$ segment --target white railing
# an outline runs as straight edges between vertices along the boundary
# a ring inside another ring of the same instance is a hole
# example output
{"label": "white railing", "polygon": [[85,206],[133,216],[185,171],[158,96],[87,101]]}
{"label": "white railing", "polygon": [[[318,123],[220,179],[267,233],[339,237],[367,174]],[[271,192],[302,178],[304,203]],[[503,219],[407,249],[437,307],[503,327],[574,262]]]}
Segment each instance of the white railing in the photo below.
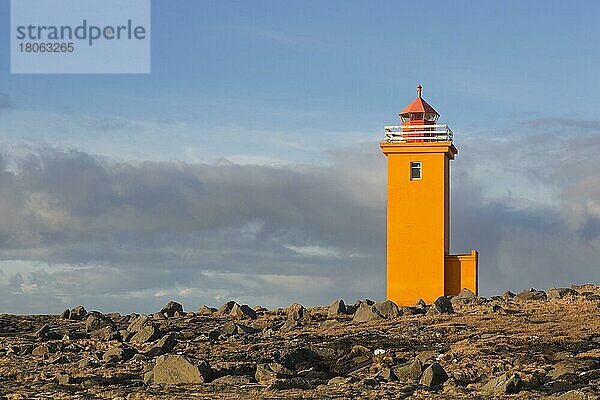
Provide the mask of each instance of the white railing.
{"label": "white railing", "polygon": [[453,132],[447,124],[435,124],[431,125],[412,125],[390,126],[385,126],[385,141],[390,142],[399,142],[422,141],[434,142],[453,141]]}

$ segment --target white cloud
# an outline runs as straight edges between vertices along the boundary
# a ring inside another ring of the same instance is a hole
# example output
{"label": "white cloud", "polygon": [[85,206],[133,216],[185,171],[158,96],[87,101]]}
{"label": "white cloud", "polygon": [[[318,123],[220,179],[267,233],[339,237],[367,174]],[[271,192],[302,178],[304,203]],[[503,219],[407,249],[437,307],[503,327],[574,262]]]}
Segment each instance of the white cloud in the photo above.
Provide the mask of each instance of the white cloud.
{"label": "white cloud", "polygon": [[[324,304],[343,296],[348,302],[363,297],[382,298],[385,294],[385,160],[375,142],[330,150],[329,165],[243,165],[227,162],[200,164],[177,162],[115,162],[83,152],[44,147],[14,155],[6,152],[0,179],[0,268],[5,272],[0,278],[0,312],[59,312],[62,308],[80,303],[107,311],[155,311],[170,298],[182,301],[187,310],[203,304],[216,305],[230,299],[270,306],[283,306],[297,301],[307,304]],[[600,197],[597,153],[600,145],[573,132],[544,142],[524,131],[513,132],[501,139],[463,136],[459,157],[453,162],[452,247],[457,253],[479,248],[481,256],[480,286],[485,295],[532,286],[552,286],[600,279]]]}

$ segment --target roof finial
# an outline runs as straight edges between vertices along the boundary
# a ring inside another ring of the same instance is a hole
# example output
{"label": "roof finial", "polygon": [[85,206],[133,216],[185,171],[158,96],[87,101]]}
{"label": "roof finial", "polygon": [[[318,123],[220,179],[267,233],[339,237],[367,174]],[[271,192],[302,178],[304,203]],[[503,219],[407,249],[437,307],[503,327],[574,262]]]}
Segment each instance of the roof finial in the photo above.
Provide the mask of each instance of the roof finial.
{"label": "roof finial", "polygon": [[422,87],[419,83],[416,88],[417,88],[417,97],[420,98],[421,98],[422,88]]}

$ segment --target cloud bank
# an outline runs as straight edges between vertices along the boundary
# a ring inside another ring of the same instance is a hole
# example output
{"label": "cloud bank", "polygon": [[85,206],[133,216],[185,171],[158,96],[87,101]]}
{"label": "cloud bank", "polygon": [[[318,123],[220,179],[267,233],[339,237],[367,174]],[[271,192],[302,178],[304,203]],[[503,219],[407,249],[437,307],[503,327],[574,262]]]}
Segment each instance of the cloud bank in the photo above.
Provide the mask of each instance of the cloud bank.
{"label": "cloud bank", "polygon": [[[0,178],[0,312],[55,312],[78,303],[108,311],[153,311],[173,297],[191,310],[205,303],[215,305],[230,299],[279,307],[298,301],[308,305],[329,303],[332,299],[383,298],[385,294],[385,236],[386,164],[376,142],[331,151],[331,163],[326,166],[305,165],[275,166],[240,165],[225,161],[211,164],[191,164],[175,162],[114,162],[80,151],[45,148],[19,156],[3,151]],[[582,135],[575,131],[539,136],[528,131],[545,123],[555,126],[557,121],[536,120],[524,125],[512,134],[479,137],[465,135],[453,165],[452,220],[452,249],[460,253],[475,248],[481,251],[480,284],[483,295],[534,286],[543,288],[600,279],[600,145],[593,140],[597,133]],[[591,122],[585,131],[597,129]]]}

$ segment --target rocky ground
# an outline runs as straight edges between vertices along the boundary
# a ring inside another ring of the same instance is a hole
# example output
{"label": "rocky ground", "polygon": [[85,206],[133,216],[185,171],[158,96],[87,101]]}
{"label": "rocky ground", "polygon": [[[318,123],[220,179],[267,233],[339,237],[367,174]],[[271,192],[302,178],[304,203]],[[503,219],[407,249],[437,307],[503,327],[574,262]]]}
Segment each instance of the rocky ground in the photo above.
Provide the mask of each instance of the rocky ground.
{"label": "rocky ground", "polygon": [[61,315],[0,315],[0,399],[288,399],[368,399],[429,398],[464,399],[519,398],[598,399],[600,394],[600,286],[583,285],[544,291],[531,290],[489,298],[480,298],[465,290],[452,299],[441,297],[432,306],[419,301],[414,307],[398,307],[390,302],[374,303],[365,299],[349,306],[338,300],[330,306],[306,309],[297,303],[285,309],[269,310],[230,302],[217,309],[204,306],[194,312],[184,311],[180,304],[172,302],[153,315],[124,315],[89,312],[82,305],[66,311]]}

